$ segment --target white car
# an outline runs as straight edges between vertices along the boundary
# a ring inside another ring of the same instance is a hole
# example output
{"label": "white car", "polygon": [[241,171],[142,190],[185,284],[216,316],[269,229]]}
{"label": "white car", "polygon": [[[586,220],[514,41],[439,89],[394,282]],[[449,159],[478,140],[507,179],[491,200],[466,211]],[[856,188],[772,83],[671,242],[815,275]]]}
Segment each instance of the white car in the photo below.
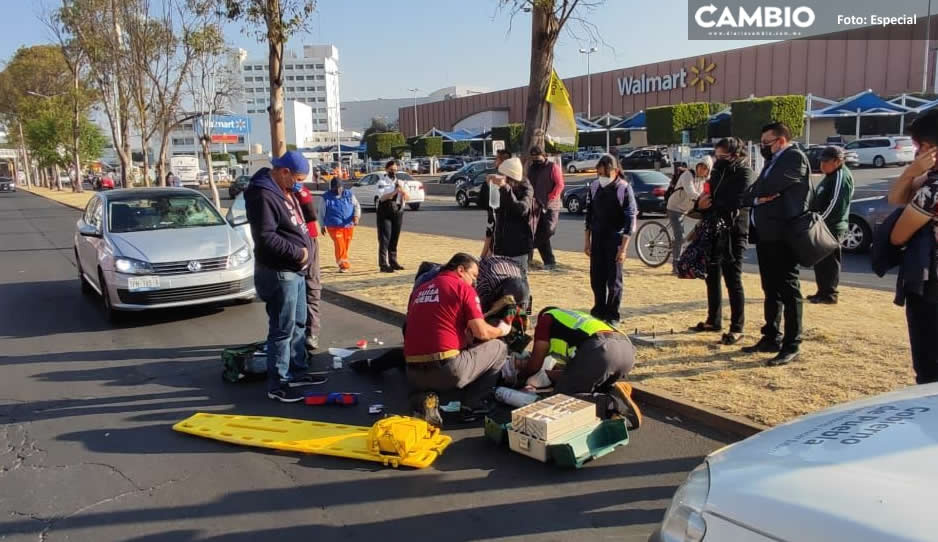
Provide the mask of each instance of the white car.
{"label": "white car", "polygon": [[595,171],[597,163],[602,156],[602,153],[590,153],[584,158],[579,160],[575,160],[568,163],[565,168],[568,173],[574,173],[590,171]]}
{"label": "white car", "polygon": [[938,470],[938,383],[917,386],[838,406],[791,421],[710,454],[676,492],[659,529],[649,539],[656,542],[742,541],[789,542],[865,541],[888,542],[935,541],[938,537],[938,516],[931,515]]}
{"label": "white car", "polygon": [[97,292],[101,297],[106,314],[111,321],[119,319],[121,311],[137,311],[234,300],[252,300],[255,294],[252,251],[245,239],[228,224],[204,195],[188,188],[127,189],[99,192],[92,196],[77,226],[73,247],[83,292]]}
{"label": "white car", "polygon": [[869,165],[877,167],[884,167],[888,164],[906,165],[914,160],[915,148],[912,139],[907,136],[891,136],[887,137],[873,137],[857,139],[849,143],[844,147],[846,151],[852,151],[856,153],[860,165]]}
{"label": "white car", "polygon": [[[384,176],[384,172],[375,172],[367,174],[359,180],[352,184],[352,192],[358,200],[363,208],[377,208],[378,203],[377,186],[379,180]],[[425,190],[422,182],[414,180],[411,176],[405,173],[397,172],[396,178],[405,182],[405,184],[409,197],[407,205],[410,210],[417,211],[425,200]]]}

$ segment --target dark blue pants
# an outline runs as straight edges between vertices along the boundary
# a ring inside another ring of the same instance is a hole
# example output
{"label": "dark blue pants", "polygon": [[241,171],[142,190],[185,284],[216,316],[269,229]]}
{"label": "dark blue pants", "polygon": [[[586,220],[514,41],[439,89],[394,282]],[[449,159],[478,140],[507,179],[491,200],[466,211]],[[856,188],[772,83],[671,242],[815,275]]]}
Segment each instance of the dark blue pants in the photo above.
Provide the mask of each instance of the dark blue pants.
{"label": "dark blue pants", "polygon": [[276,271],[259,264],[255,266],[254,282],[258,296],[265,302],[269,325],[267,340],[268,390],[273,391],[287,384],[293,374],[303,372],[308,369],[305,344],[306,323],[307,319],[306,272]]}
{"label": "dark blue pants", "polygon": [[916,383],[923,384],[938,381],[938,304],[929,302],[922,296],[909,294],[906,298],[905,304],[913,365],[916,375]]}
{"label": "dark blue pants", "polygon": [[603,237],[594,235],[591,239],[590,274],[590,282],[594,297],[594,305],[590,312],[592,316],[607,321],[620,319],[619,311],[623,290],[623,274],[622,265],[616,261],[617,255],[621,240],[616,237]]}
{"label": "dark blue pants", "polygon": [[[798,260],[787,243],[780,241],[774,242],[765,241],[757,244],[757,253],[761,282],[764,295],[764,310],[765,324],[762,329],[763,338],[781,343],[782,352],[798,352],[802,339],[802,329],[803,299],[800,288]],[[784,313],[784,335],[781,326]]]}

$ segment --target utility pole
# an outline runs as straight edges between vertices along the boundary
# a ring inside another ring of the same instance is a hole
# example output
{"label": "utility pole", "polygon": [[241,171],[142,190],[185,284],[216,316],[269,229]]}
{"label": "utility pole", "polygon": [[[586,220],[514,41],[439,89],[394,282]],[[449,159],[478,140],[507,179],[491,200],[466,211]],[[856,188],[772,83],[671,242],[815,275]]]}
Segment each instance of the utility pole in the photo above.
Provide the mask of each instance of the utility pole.
{"label": "utility pole", "polygon": [[[120,89],[116,74],[121,73],[119,65],[115,66],[112,84],[112,91],[114,99],[114,115],[117,128],[114,132],[117,140],[113,142],[115,149],[123,149],[123,141],[121,111]],[[119,51],[123,49],[123,41],[117,16],[115,0],[110,0],[110,6],[113,28],[118,46]],[[122,168],[121,177],[123,188],[127,188],[127,173],[126,168]],[[127,157],[130,161],[132,167],[132,156]],[[120,61],[114,60],[116,64]]]}
{"label": "utility pole", "polygon": [[930,31],[931,23],[930,19],[931,9],[931,0],[929,0],[928,4],[926,22],[925,49],[925,54],[923,62],[923,69],[922,90],[923,94],[927,93],[928,81],[927,74],[928,76],[928,70],[930,47]]}
{"label": "utility pole", "polygon": [[598,51],[596,47],[592,47],[588,49],[579,48],[579,53],[586,55],[587,61],[587,88],[588,86],[587,95],[587,120],[591,120],[591,80],[590,55]]}
{"label": "utility pole", "polygon": [[27,187],[32,187],[31,176],[31,166],[29,156],[26,148],[22,125],[18,118],[17,122],[23,158],[24,169]]}
{"label": "utility pole", "polygon": [[420,136],[419,135],[417,119],[417,93],[420,89],[415,87],[407,90],[413,92],[414,106],[413,104],[414,118],[414,137]]}

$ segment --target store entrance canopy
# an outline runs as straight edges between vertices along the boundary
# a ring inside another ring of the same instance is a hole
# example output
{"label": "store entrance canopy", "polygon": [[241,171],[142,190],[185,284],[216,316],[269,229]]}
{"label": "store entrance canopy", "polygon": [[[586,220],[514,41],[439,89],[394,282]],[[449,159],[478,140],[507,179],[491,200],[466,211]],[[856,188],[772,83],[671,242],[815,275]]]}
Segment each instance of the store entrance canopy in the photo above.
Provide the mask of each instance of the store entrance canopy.
{"label": "store entrance canopy", "polygon": [[482,139],[479,134],[474,133],[467,130],[446,131],[440,130],[435,127],[421,137],[441,137],[445,140],[450,141],[476,141]]}
{"label": "store entrance canopy", "polygon": [[642,110],[624,119],[612,127],[612,129],[635,130],[642,130],[646,129],[646,116],[643,110]]}
{"label": "store entrance canopy", "polygon": [[[809,95],[806,104],[805,116],[807,120],[806,136],[808,141],[810,140],[810,120],[814,118],[830,118],[856,116],[856,137],[860,138],[860,117],[865,116],[885,116],[904,115],[915,110],[914,109],[887,101],[869,89],[860,93],[837,102],[833,102]],[[818,100],[831,104],[820,109],[812,110],[812,100]]]}

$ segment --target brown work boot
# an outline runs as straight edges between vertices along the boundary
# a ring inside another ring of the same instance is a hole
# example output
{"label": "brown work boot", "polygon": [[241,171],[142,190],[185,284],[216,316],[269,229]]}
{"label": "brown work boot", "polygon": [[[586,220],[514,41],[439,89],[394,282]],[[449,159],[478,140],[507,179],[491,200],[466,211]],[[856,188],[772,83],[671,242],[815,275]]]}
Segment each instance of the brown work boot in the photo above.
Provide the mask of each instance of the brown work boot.
{"label": "brown work boot", "polygon": [[642,421],[642,414],[640,409],[632,398],[632,387],[628,382],[622,381],[618,381],[612,385],[608,395],[613,399],[619,415],[626,419],[628,425],[628,429],[634,430],[640,428]]}

